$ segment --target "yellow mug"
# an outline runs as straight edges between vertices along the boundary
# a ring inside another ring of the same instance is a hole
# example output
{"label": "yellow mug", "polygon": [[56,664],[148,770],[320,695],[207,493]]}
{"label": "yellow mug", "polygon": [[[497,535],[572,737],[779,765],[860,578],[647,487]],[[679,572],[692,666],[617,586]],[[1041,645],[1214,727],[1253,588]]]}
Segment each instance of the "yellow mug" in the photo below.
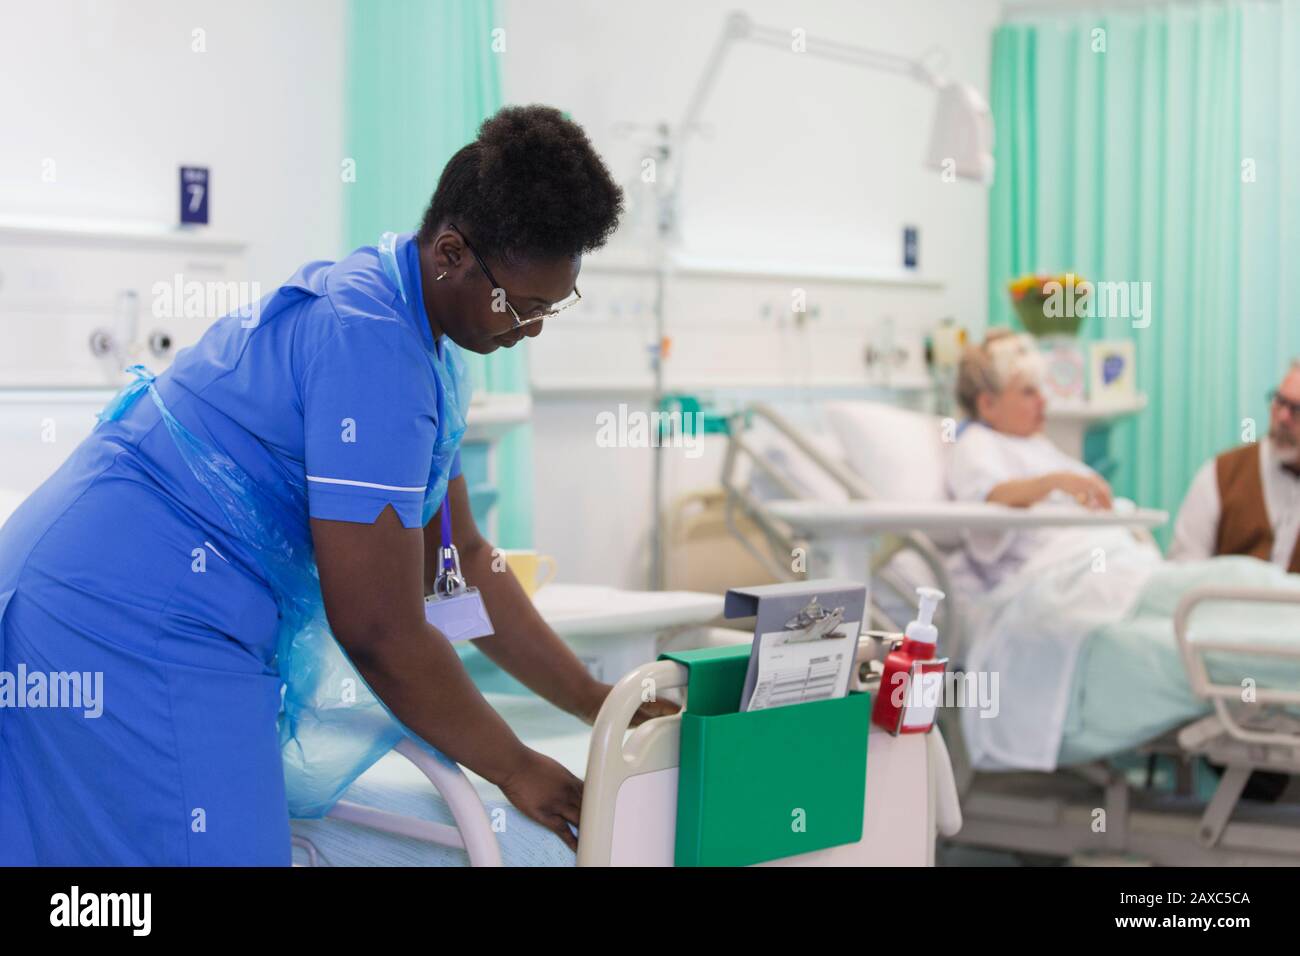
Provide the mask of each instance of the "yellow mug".
{"label": "yellow mug", "polygon": [[502,555],[505,559],[507,565],[515,575],[530,598],[554,577],[557,569],[556,558],[530,550],[502,550]]}

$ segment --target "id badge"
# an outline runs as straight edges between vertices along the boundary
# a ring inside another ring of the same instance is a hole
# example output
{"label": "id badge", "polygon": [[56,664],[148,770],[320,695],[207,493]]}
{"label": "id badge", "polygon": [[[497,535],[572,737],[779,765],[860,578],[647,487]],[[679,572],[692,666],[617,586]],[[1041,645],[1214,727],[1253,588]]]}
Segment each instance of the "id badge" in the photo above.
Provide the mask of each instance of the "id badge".
{"label": "id badge", "polygon": [[450,641],[454,642],[479,638],[492,635],[494,630],[479,590],[473,587],[465,587],[450,595],[431,594],[425,597],[425,614],[427,622],[436,628]]}

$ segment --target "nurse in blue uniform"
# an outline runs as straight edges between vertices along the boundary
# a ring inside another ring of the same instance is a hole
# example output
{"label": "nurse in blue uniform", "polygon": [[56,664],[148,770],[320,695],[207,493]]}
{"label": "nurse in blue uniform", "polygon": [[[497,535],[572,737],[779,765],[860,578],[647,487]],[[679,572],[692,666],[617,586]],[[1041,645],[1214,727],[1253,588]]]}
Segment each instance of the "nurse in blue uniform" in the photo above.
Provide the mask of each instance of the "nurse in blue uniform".
{"label": "nurse in blue uniform", "polygon": [[[501,787],[515,806],[574,846],[582,783],[557,763],[525,747],[475,689],[453,648],[425,619],[424,602],[437,568],[440,523],[424,504],[445,500],[465,579],[479,589],[496,630],[477,647],[547,700],[590,721],[607,693],[540,618],[511,573],[493,573],[491,548],[474,526],[458,464],[449,403],[468,383],[450,381],[457,347],[484,354],[542,332],[543,322],[576,301],[581,255],[605,243],[621,213],[622,195],[580,128],[551,108],[504,108],[446,165],[417,235],[388,236],[336,263],[309,262],[250,315],[223,317],[154,381],[157,397],[177,422],[261,488],[293,491],[304,505],[295,520],[309,533],[330,629],[370,688],[410,731]],[[277,722],[282,686],[276,663],[277,594],[256,546],[231,520],[186,460],[156,401],[142,398],[99,426],[0,529],[0,673],[81,674],[90,688],[100,681],[102,712],[14,696],[14,684],[0,685],[0,865],[284,865],[290,863],[290,834]]]}

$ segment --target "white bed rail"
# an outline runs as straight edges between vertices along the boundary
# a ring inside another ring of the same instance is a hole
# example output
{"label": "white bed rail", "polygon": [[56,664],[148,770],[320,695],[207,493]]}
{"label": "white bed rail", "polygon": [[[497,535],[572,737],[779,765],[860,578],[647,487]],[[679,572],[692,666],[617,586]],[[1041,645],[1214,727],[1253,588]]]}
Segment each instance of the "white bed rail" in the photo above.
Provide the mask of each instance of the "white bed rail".
{"label": "white bed rail", "polygon": [[[500,849],[486,809],[481,798],[460,767],[453,762],[440,760],[408,739],[403,739],[393,749],[412,762],[428,779],[447,804],[456,825],[451,825],[410,817],[342,800],[328,813],[328,817],[400,836],[466,850],[471,867],[494,867],[502,865]],[[310,840],[304,837],[294,837],[295,845],[302,846],[307,853],[310,865],[316,865],[318,853]]]}
{"label": "white bed rail", "polygon": [[[1296,643],[1291,646],[1257,643],[1228,642],[1189,636],[1193,611],[1201,604],[1215,602],[1246,602],[1300,605],[1300,592],[1269,589],[1232,587],[1210,585],[1195,588],[1184,595],[1175,609],[1174,630],[1180,654],[1193,694],[1211,702],[1219,723],[1231,737],[1245,744],[1271,745],[1287,747],[1300,751],[1300,733],[1290,729],[1265,729],[1243,726],[1228,704],[1232,702],[1243,703],[1243,689],[1239,683],[1222,684],[1214,682],[1209,675],[1206,658],[1209,653],[1220,652],[1300,660],[1300,617],[1296,618]],[[1300,689],[1255,688],[1252,703],[1259,707],[1300,707]]]}
{"label": "white bed rail", "polygon": [[[678,763],[680,713],[650,719],[632,730],[631,722],[650,691],[656,698],[668,691],[680,691],[687,686],[690,669],[669,659],[645,664],[629,672],[616,682],[595,719],[589,751],[579,830],[578,866],[622,865],[615,853],[615,817],[621,787],[632,776],[676,767]],[[663,829],[663,821],[650,821],[638,820],[639,829],[656,832]],[[671,864],[671,847],[664,846],[662,863]]]}
{"label": "white bed rail", "polygon": [[[670,659],[642,665],[619,680],[609,694],[594,723],[584,792],[577,865],[672,865],[681,713],[655,718],[631,730],[631,722],[649,692],[678,696],[688,685],[689,668]],[[937,726],[926,736],[927,863],[933,865],[934,833],[951,836],[961,829],[962,817],[954,772],[945,743]],[[892,643],[887,635],[863,633],[858,642],[851,689],[879,692],[880,672],[869,665],[882,659]],[[647,790],[632,795],[621,791],[632,778],[647,780],[661,771],[671,771],[671,802],[652,805],[648,816],[644,804],[623,803],[624,797],[641,798]],[[645,858],[631,859],[623,842],[635,844],[631,853],[649,848]],[[623,819],[616,833],[616,811],[632,818],[631,823]],[[874,728],[871,732],[889,740],[885,733]],[[843,858],[836,857],[836,865],[844,865]],[[653,845],[655,840],[665,841],[662,846]]]}

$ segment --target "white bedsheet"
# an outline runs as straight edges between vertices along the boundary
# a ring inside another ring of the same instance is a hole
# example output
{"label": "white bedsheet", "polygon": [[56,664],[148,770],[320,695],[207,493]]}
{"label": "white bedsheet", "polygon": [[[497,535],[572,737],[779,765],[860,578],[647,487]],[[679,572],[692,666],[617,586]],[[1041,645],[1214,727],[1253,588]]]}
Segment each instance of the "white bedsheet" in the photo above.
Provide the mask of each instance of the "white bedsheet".
{"label": "white bedsheet", "polygon": [[1071,697],[1073,674],[1084,640],[1098,628],[1121,620],[1132,610],[1161,558],[1155,547],[1136,541],[1127,530],[1097,528],[1084,535],[1059,535],[1060,551],[1042,555],[985,597],[970,596],[964,605],[978,610],[965,621],[969,640],[965,663],[968,671],[998,676],[996,717],[981,716],[988,712],[970,706],[961,711],[963,732],[973,765],[980,769],[1055,769]]}

